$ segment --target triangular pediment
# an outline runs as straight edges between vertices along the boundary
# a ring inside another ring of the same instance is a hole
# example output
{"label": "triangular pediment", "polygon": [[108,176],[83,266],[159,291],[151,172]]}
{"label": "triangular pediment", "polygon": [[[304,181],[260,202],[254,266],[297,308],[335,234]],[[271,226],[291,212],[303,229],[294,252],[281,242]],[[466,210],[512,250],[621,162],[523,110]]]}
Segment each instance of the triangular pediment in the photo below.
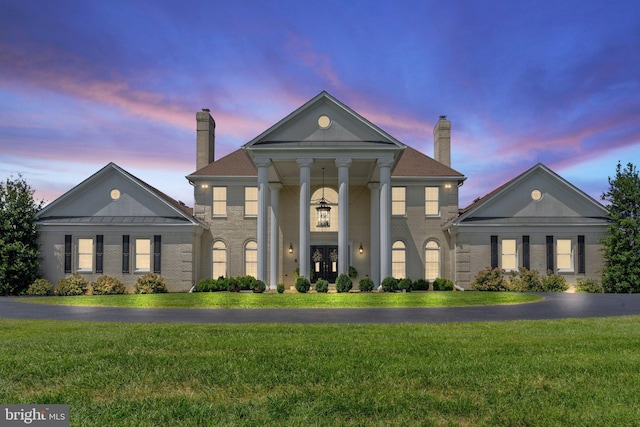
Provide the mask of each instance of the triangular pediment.
{"label": "triangular pediment", "polygon": [[113,163],[109,164],[81,183],[76,186],[41,210],[38,215],[39,222],[59,222],[66,218],[82,218],[88,222],[102,222],[109,221],[121,223],[126,222],[122,218],[146,218],[146,221],[152,222],[156,219],[162,219],[165,223],[172,220],[180,222],[196,222],[190,214],[190,209],[140,180]]}
{"label": "triangular pediment", "polygon": [[246,149],[258,149],[262,147],[279,147],[285,148],[290,145],[301,146],[314,146],[325,147],[329,145],[337,145],[366,146],[371,144],[396,148],[404,148],[403,144],[330,95],[326,92],[322,92],[305,104],[245,145]]}
{"label": "triangular pediment", "polygon": [[551,220],[561,218],[565,221],[577,221],[581,219],[604,219],[607,215],[606,209],[599,203],[542,164],[538,164],[526,172],[505,184],[487,195],[477,200],[470,206],[462,210],[462,215],[454,222],[458,223],[482,220],[503,219],[507,218],[513,221],[527,221],[533,219],[547,219]]}

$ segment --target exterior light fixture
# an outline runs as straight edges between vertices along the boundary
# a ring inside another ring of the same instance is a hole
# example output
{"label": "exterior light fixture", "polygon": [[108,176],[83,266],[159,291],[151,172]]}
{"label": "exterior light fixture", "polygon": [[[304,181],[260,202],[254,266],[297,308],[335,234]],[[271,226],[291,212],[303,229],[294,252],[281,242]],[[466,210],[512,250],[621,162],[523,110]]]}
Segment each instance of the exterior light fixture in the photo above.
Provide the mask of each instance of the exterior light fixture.
{"label": "exterior light fixture", "polygon": [[363,254],[363,247],[361,242],[359,248],[359,253],[362,254]]}
{"label": "exterior light fixture", "polygon": [[330,227],[330,212],[331,208],[328,204],[324,197],[324,168],[322,168],[322,197],[316,209],[317,213],[317,222],[316,226],[319,228],[326,228]]}
{"label": "exterior light fixture", "polygon": [[290,244],[289,248],[288,250],[290,254],[293,253],[293,247],[291,243]]}

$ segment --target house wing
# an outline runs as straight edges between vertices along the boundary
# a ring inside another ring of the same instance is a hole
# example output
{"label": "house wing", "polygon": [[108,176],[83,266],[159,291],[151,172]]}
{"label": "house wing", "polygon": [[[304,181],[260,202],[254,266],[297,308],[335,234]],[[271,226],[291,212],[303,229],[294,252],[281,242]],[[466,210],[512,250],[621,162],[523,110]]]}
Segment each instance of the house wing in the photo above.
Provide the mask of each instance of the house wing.
{"label": "house wing", "polygon": [[128,222],[194,224],[201,224],[192,215],[192,209],[175,200],[127,172],[112,162],[42,209],[38,215],[38,222],[44,223],[82,222],[87,223],[119,223]]}
{"label": "house wing", "polygon": [[473,204],[462,210],[460,216],[452,222],[457,224],[482,221],[486,223],[497,223],[531,221],[538,222],[573,222],[606,221],[607,213],[605,207],[542,164],[539,164],[483,197],[475,200]]}

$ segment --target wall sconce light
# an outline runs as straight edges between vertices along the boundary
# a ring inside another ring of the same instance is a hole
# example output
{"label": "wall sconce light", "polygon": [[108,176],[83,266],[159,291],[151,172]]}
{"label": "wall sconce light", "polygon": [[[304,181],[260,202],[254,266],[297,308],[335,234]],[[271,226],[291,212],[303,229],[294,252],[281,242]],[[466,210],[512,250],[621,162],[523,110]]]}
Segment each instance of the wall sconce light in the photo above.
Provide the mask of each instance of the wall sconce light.
{"label": "wall sconce light", "polygon": [[208,184],[203,184],[200,186],[204,189],[208,188]]}
{"label": "wall sconce light", "polygon": [[447,189],[451,189],[452,185],[450,184],[445,184],[445,188]]}
{"label": "wall sconce light", "polygon": [[291,243],[290,242],[289,251],[290,254],[293,253],[293,247]]}
{"label": "wall sconce light", "polygon": [[359,248],[359,253],[362,254],[363,254],[363,247],[361,242]]}

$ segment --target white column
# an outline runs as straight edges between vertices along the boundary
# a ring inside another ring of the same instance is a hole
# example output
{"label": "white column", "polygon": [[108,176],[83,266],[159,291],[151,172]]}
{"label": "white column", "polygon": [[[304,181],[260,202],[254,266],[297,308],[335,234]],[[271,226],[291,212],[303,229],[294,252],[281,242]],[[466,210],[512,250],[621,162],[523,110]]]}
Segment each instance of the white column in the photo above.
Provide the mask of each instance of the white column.
{"label": "white column", "polygon": [[258,205],[257,228],[257,241],[258,249],[257,253],[258,257],[257,262],[257,279],[267,283],[267,277],[268,241],[268,202],[269,198],[268,177],[268,168],[271,163],[270,159],[255,159],[254,161],[258,170]]}
{"label": "white column", "polygon": [[380,172],[380,279],[382,280],[387,277],[391,276],[391,194],[391,173],[390,169],[393,164],[393,159],[378,159],[378,163]]}
{"label": "white column", "polygon": [[277,183],[271,183],[269,186],[271,193],[271,203],[270,244],[270,278],[269,289],[276,289],[278,281],[279,271],[279,262],[280,258],[279,245],[279,194],[283,184]]}
{"label": "white column", "polygon": [[299,218],[300,222],[299,237],[299,272],[300,276],[309,279],[310,263],[310,191],[311,179],[310,168],[313,163],[313,159],[307,158],[296,159],[300,169],[300,187]]}
{"label": "white column", "polygon": [[378,183],[371,183],[367,186],[370,190],[370,247],[369,251],[370,255],[370,275],[375,287],[380,286],[381,282],[380,275],[380,193],[379,189],[380,187]]}
{"label": "white column", "polygon": [[338,170],[338,192],[339,196],[338,207],[339,216],[338,227],[338,274],[348,274],[349,268],[348,258],[349,230],[349,168],[352,162],[351,158],[339,158],[335,160]]}

